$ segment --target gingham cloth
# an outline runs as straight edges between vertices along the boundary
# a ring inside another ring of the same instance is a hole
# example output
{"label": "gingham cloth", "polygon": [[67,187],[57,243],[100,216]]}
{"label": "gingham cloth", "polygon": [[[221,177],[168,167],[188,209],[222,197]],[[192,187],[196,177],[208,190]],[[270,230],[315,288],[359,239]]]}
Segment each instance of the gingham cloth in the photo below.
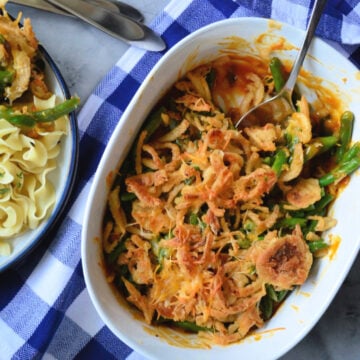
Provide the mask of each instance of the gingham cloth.
{"label": "gingham cloth", "polygon": [[[0,275],[0,360],[42,358],[63,360],[76,358],[93,359],[142,359],[142,357],[116,338],[103,323],[93,308],[84,283],[80,254],[82,219],[86,199],[93,176],[104,149],[118,121],[137,89],[156,62],[162,57],[164,53],[152,53],[131,47],[105,77],[84,104],[78,116],[80,136],[80,156],[77,182],[67,210],[61,221],[49,237],[22,263]],[[152,24],[153,29],[160,34],[170,48],[185,36],[197,29],[218,20],[233,17],[258,16],[280,20],[304,29],[313,1],[307,0],[172,0],[158,16]],[[360,5],[358,0],[329,0],[326,11],[319,24],[317,34],[328,41],[359,67],[360,63]]]}

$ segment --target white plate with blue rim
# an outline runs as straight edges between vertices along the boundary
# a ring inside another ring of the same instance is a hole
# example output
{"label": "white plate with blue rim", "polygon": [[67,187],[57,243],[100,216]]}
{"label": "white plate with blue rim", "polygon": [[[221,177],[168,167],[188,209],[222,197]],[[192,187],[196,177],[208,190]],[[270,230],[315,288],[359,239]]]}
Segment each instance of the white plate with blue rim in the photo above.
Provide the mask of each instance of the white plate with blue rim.
{"label": "white plate with blue rim", "polygon": [[[16,264],[30,254],[50,232],[57,224],[69,199],[75,181],[78,156],[78,137],[77,124],[75,112],[68,114],[69,121],[68,128],[68,132],[61,140],[61,150],[57,160],[57,168],[51,172],[49,178],[55,188],[56,196],[56,200],[49,216],[41,222],[37,228],[33,230],[26,230],[20,234],[9,239],[2,239],[2,241],[8,241],[11,248],[11,254],[6,256],[0,256],[0,272]],[[63,101],[71,97],[69,90],[58,68],[46,50],[40,44],[39,49],[40,54],[45,66],[45,74],[46,82],[51,92],[56,95],[57,101]]]}

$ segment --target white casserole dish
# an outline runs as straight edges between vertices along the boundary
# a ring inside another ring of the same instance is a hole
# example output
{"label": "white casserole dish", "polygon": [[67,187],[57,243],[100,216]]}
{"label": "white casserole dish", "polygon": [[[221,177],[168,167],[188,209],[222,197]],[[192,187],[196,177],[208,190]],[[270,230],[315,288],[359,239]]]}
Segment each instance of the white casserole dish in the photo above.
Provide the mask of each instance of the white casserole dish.
{"label": "white casserole dish", "polygon": [[[141,86],[118,123],[100,162],[89,195],[84,220],[82,238],[82,259],[86,285],[94,305],[100,316],[113,333],[133,349],[150,359],[192,359],[247,358],[276,359],[296,345],[313,327],[325,311],[337,292],[348,272],[359,250],[360,238],[357,229],[357,222],[360,212],[359,204],[352,200],[359,198],[360,178],[355,173],[349,184],[338,199],[331,213],[339,222],[330,232],[339,238],[338,249],[333,248],[329,255],[315,262],[309,278],[303,286],[293,291],[271,320],[267,322],[265,327],[253,333],[239,343],[224,347],[215,346],[210,349],[191,348],[192,335],[180,335],[186,339],[179,342],[187,342],[187,346],[174,346],[176,336],[166,332],[173,344],[155,335],[156,331],[132,313],[127,306],[120,304],[106,280],[101,263],[101,245],[99,240],[102,232],[102,215],[105,209],[108,190],[106,179],[110,172],[116,170],[124,159],[140,127],[148,114],[167,89],[188,70],[201,63],[218,57],[231,37],[240,37],[251,43],[261,34],[267,33],[266,41],[275,41],[281,35],[294,45],[298,45],[303,37],[303,32],[288,25],[278,23],[271,20],[256,18],[241,18],[221,21],[208,26],[190,35],[172,48],[155,66]],[[336,89],[339,96],[355,114],[360,114],[359,89],[359,71],[346,59],[323,41],[315,38],[303,67]],[[296,48],[279,53],[279,57],[294,59]],[[359,120],[354,127],[353,140],[359,140],[360,136]]]}

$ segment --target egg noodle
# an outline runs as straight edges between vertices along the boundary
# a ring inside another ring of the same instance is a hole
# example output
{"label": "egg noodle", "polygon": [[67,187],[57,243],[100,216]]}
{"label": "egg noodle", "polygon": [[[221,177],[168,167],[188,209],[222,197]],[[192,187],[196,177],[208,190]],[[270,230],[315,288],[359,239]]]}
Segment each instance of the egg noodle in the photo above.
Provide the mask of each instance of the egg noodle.
{"label": "egg noodle", "polygon": [[[37,138],[30,137],[22,133],[21,129],[12,125],[4,119],[0,119],[0,146],[1,150],[0,163],[0,238],[7,238],[18,234],[27,229],[34,229],[38,227],[39,223],[49,215],[56,200],[55,190],[48,178],[49,173],[55,169],[57,165],[56,159],[61,149],[60,140],[67,132],[68,119],[64,117],[56,122],[55,129],[45,130],[39,130]],[[9,255],[9,243],[3,242],[3,251]],[[53,107],[55,100],[55,95],[46,102]]]}
{"label": "egg noodle", "polygon": [[[357,168],[359,164],[358,145],[341,144],[339,137],[341,118],[334,118],[324,105],[319,102],[317,110],[311,109],[305,97],[300,95],[296,101],[298,111],[279,121],[247,124],[241,129],[235,129],[233,125],[240,115],[275,92],[275,76],[269,71],[268,62],[257,57],[232,55],[222,57],[189,72],[175,84],[150,115],[125,161],[114,178],[108,198],[108,206],[104,221],[103,249],[108,280],[132,304],[141,311],[147,324],[177,327],[196,332],[210,344],[226,345],[241,340],[252,329],[261,327],[293,288],[304,283],[309,274],[315,256],[326,250],[328,244],[322,233],[336,225],[336,220],[327,214],[328,205],[335,199],[339,188],[350,172],[335,172],[350,156],[334,161],[340,148],[344,145],[346,155],[351,148],[356,153]],[[274,108],[274,114],[282,112]]]}

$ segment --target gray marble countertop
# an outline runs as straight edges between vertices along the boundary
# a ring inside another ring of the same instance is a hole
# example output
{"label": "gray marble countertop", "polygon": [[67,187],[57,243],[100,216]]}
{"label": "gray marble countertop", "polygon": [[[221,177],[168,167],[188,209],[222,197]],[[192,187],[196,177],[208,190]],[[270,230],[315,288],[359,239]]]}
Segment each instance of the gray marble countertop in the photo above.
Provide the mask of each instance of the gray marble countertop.
{"label": "gray marble countertop", "polygon": [[[123,54],[128,49],[128,45],[105,34],[79,20],[25,7],[10,4],[6,7],[11,14],[17,14],[20,9],[25,16],[31,18],[35,32],[38,38],[58,66],[72,94],[77,94],[84,102],[99,82]],[[311,332],[294,348],[284,356],[281,360],[307,359],[326,360],[335,359],[344,360],[360,359],[360,257],[358,256],[348,276],[331,305]],[[145,23],[150,23],[160,10],[169,1],[165,0],[126,0],[130,4],[135,6],[145,15]]]}

